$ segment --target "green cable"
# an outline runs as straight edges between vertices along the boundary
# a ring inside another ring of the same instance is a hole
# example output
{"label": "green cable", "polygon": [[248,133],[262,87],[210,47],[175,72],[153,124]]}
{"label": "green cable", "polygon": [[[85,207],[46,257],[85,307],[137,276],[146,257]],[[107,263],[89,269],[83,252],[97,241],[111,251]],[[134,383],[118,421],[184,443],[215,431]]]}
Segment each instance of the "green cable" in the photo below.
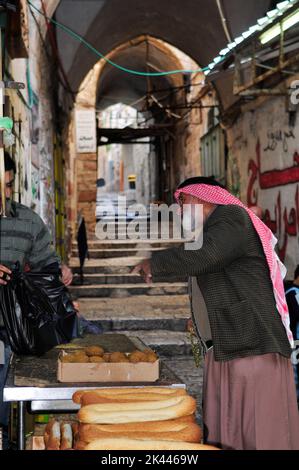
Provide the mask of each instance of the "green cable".
{"label": "green cable", "polygon": [[31,86],[31,80],[30,75],[29,62],[27,58],[26,65],[26,75],[28,92],[29,100],[29,108],[32,109],[34,103],[32,87]]}
{"label": "green cable", "polygon": [[172,75],[180,73],[190,74],[200,72],[204,72],[210,69],[209,67],[201,68],[193,70],[177,70],[162,72],[142,72],[126,68],[119,65],[115,63],[106,57],[102,54],[81,36],[73,31],[68,27],[55,20],[52,18],[48,17],[36,7],[32,4],[30,0],[27,0],[27,3],[41,15],[61,29],[68,34],[83,44],[94,53],[101,58],[114,67],[124,72],[135,75],[139,76],[150,77],[156,77],[163,76]]}

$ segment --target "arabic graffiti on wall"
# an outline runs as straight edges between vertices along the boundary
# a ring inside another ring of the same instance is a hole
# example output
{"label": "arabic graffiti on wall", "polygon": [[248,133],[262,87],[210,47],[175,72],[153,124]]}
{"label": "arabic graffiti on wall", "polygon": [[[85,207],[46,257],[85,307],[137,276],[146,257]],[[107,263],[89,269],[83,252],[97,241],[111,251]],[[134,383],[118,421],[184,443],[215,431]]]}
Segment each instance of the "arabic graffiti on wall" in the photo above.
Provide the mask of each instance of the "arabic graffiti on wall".
{"label": "arabic graffiti on wall", "polygon": [[262,103],[260,106],[249,112],[244,112],[228,132],[228,139],[229,153],[237,160],[240,171],[240,199],[249,206],[260,206],[264,211],[264,220],[266,224],[273,232],[278,240],[278,252],[288,269],[287,279],[291,279],[295,268],[299,261],[299,124],[298,118],[293,127],[289,125],[289,116],[286,110],[284,97],[277,97]]}
{"label": "arabic graffiti on wall", "polygon": [[[261,170],[261,146],[259,138],[256,147],[256,160],[249,159],[248,169],[250,176],[247,191],[247,202],[248,206],[258,205],[258,190],[254,187],[257,182],[260,190],[266,190],[272,188],[279,188],[291,184],[299,183],[299,155],[297,151],[293,151],[293,165],[287,168],[281,169],[275,169],[263,172]],[[279,242],[278,250],[280,258],[284,261],[286,256],[288,241],[288,236],[294,237],[298,235],[299,231],[299,185],[297,184],[294,201],[290,201],[294,206],[288,210],[287,207],[282,208],[281,193],[281,189],[278,191],[274,208],[274,218],[271,217],[271,211],[265,208],[264,222],[278,238]],[[287,139],[283,143],[285,152],[288,152]],[[277,134],[281,136],[291,135],[290,133]],[[263,151],[267,151],[270,149],[269,144]],[[271,150],[275,148],[271,145]]]}

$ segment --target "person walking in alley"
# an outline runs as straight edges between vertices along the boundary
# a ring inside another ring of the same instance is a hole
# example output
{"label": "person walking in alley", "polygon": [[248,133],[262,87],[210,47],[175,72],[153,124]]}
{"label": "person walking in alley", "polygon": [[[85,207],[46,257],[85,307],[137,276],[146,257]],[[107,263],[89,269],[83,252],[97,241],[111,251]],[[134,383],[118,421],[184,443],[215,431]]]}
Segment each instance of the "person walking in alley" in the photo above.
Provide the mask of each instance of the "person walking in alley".
{"label": "person walking in alley", "polygon": [[[0,217],[0,287],[10,281],[11,268],[18,260],[23,268],[38,271],[42,268],[51,264],[57,263],[57,271],[61,267],[62,280],[67,287],[72,281],[72,271],[65,265],[61,265],[61,260],[55,252],[52,246],[50,234],[48,228],[39,216],[32,210],[12,200],[13,185],[16,172],[16,167],[14,162],[8,153],[5,153],[5,179],[6,211],[7,217]],[[4,445],[7,446],[7,430],[9,414],[9,405],[3,402],[3,388],[5,383],[11,352],[2,317],[0,315],[0,427],[3,427],[4,433]]]}
{"label": "person walking in alley", "polygon": [[[286,298],[289,310],[290,318],[290,326],[294,339],[298,341],[299,339],[299,264],[295,270],[293,283],[287,288],[286,293]],[[298,364],[294,364],[293,366],[296,385],[297,391],[297,400],[299,404],[299,368]]]}
{"label": "person walking in alley", "polygon": [[149,283],[154,275],[183,274],[188,275],[191,292],[191,304],[192,318],[205,356],[204,365],[203,414],[205,442],[226,449],[252,450],[299,449],[299,420],[293,371],[290,359],[293,343],[293,339],[289,324],[289,316],[283,288],[282,272],[284,267],[277,257],[274,248],[276,240],[272,233],[261,220],[212,178],[194,177],[182,182],[175,193],[176,199],[184,212],[184,205],[191,204],[195,207],[203,206],[203,242],[201,248],[186,250],[184,245],[153,253],[151,259],[145,260],[136,266],[132,272],[142,274]]}

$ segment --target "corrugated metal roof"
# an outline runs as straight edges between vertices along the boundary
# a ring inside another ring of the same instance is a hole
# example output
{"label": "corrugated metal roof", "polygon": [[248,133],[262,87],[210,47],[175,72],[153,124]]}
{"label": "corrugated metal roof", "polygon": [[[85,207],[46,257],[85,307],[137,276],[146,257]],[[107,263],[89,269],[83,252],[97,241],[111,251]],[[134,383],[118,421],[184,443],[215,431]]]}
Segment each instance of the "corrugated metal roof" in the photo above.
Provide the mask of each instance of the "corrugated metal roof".
{"label": "corrugated metal roof", "polygon": [[217,65],[221,63],[228,58],[230,54],[234,53],[237,49],[241,48],[245,43],[255,35],[260,34],[271,26],[281,18],[286,16],[297,4],[299,8],[299,0],[287,0],[277,4],[276,8],[271,10],[267,12],[265,16],[257,20],[256,24],[252,26],[241,35],[237,37],[223,49],[219,53],[214,59],[208,66],[210,70],[205,72],[206,76],[210,74],[212,70],[214,70]]}

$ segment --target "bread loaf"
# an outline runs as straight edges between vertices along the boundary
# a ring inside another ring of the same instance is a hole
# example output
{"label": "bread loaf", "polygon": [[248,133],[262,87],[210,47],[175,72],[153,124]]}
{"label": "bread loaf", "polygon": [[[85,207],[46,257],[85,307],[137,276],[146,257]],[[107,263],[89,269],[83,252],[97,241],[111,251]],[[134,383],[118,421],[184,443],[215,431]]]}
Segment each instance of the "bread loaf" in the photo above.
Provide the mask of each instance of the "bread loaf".
{"label": "bread loaf", "polygon": [[149,430],[129,430],[109,431],[102,428],[106,428],[103,425],[101,430],[97,425],[85,425],[79,428],[78,436],[78,440],[86,442],[90,442],[97,439],[118,438],[143,439],[156,440],[178,441],[191,442],[200,442],[202,435],[201,429],[196,423],[183,424],[177,425],[177,429],[173,431],[167,430],[163,431],[158,427],[149,431]]}
{"label": "bread loaf", "polygon": [[184,426],[195,423],[195,415],[189,415],[174,419],[162,421],[134,422],[118,424],[86,424],[82,423],[77,426],[75,431],[73,430],[74,433],[79,434],[83,429],[83,432],[95,432],[99,431],[104,432],[115,432],[146,431],[153,432],[158,430],[162,432],[170,431],[178,431]]}
{"label": "bread loaf", "polygon": [[126,403],[110,403],[89,405],[82,407],[78,413],[78,418],[80,422],[92,424],[111,424],[135,422],[154,421],[174,419],[183,416],[187,416],[193,414],[196,409],[196,402],[191,396],[186,396],[170,398],[165,400],[144,402]]}
{"label": "bread loaf", "polygon": [[161,409],[177,405],[184,401],[189,399],[194,400],[187,396],[180,397],[166,397],[158,401],[144,401],[146,402],[130,401],[125,403],[113,401],[113,403],[105,403],[99,404],[87,405],[81,409],[89,410],[87,409],[93,410],[98,413],[103,412],[103,413],[111,411],[135,411],[152,410]]}
{"label": "bread loaf", "polygon": [[127,439],[128,438],[112,438],[108,439],[100,439],[87,443],[80,441],[76,444],[76,449],[85,450],[198,450],[196,451],[205,450],[219,450],[214,447],[201,444],[182,442],[165,441],[155,440]]}
{"label": "bread loaf", "polygon": [[73,424],[72,422],[71,428],[72,426],[73,441],[78,440],[79,432],[79,424],[78,422],[74,422]]}
{"label": "bread loaf", "polygon": [[44,438],[46,450],[60,450],[61,438],[60,422],[53,420],[51,420],[46,427],[45,431],[45,435]]}
{"label": "bread loaf", "polygon": [[151,392],[140,392],[136,393],[132,392],[127,394],[113,395],[112,394],[109,398],[106,394],[102,394],[100,390],[92,391],[84,393],[81,398],[81,405],[84,406],[91,404],[117,403],[122,403],[150,401],[159,401],[164,400],[171,397],[176,397],[186,395],[186,391],[182,389],[178,389],[173,391],[171,394],[167,395],[159,393]]}
{"label": "bread loaf", "polygon": [[[157,387],[145,387],[139,388],[141,387],[131,388],[123,387],[121,388],[109,388],[97,389],[93,390],[94,393],[98,393],[102,396],[106,396],[108,398],[116,397],[120,395],[127,395],[132,393],[136,395],[137,394],[151,393],[160,394],[168,396],[173,396],[174,393],[178,393],[178,390],[182,395],[186,395],[186,389],[180,389]],[[74,393],[72,398],[75,403],[80,404],[82,396],[87,393],[92,392],[89,390],[79,390]]]}
{"label": "bread loaf", "polygon": [[73,445],[73,433],[71,425],[67,423],[62,423],[61,426],[61,441],[60,450],[65,450],[72,449]]}

